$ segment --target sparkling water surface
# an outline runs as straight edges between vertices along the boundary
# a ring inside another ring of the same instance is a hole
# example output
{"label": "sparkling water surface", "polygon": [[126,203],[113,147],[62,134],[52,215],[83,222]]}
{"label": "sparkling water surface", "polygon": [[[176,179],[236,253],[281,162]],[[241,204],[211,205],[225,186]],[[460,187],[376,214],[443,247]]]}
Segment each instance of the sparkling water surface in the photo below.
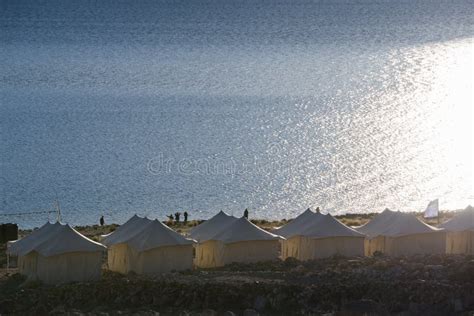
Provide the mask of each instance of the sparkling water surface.
{"label": "sparkling water surface", "polygon": [[470,0],[333,0],[321,1],[243,0],[73,1],[1,0],[0,5],[0,210],[0,221],[15,221],[25,228],[39,225],[49,218],[44,214],[16,216],[7,214],[51,210],[55,199],[59,198],[64,220],[74,224],[92,224],[104,213],[106,221],[121,223],[135,213],[163,219],[170,212],[192,210],[190,218],[208,218],[221,209],[239,216],[247,206],[252,217],[275,219],[294,217],[308,207],[319,206],[332,214],[381,211],[385,207],[403,211],[422,211],[430,199],[439,198],[441,209],[461,208],[473,202],[473,116],[474,2]]}

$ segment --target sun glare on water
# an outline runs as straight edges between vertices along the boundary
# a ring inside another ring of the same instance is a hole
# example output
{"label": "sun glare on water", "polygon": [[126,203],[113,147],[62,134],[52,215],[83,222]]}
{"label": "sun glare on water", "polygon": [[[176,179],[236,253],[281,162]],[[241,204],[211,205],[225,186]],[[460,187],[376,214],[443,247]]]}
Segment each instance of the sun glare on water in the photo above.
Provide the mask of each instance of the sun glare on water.
{"label": "sun glare on water", "polygon": [[[421,204],[431,196],[440,197],[441,201],[450,201],[450,205],[444,204],[443,208],[449,209],[462,208],[471,203],[474,195],[473,182],[473,97],[473,63],[474,51],[472,39],[468,39],[453,42],[432,44],[419,48],[415,48],[417,55],[423,56],[423,60],[419,61],[415,71],[401,74],[403,79],[409,82],[415,82],[416,87],[408,97],[405,116],[414,118],[406,127],[409,134],[415,138],[410,141],[412,145],[407,147],[413,168],[405,170],[407,176],[416,179],[421,175],[432,174],[424,185],[424,191],[414,196],[411,205],[405,205],[411,208],[419,209]],[[466,200],[456,201],[450,196],[463,191]]]}

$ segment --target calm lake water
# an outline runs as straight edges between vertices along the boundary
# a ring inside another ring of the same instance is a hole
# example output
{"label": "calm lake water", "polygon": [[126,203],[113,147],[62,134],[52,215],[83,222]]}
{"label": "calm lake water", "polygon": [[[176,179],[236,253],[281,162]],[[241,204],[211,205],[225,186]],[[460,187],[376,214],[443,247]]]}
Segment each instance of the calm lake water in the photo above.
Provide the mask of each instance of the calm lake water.
{"label": "calm lake water", "polygon": [[177,210],[192,210],[190,218],[208,218],[221,209],[239,216],[247,206],[252,217],[277,219],[293,217],[310,206],[336,213],[381,211],[385,207],[404,211],[423,210],[430,199],[439,198],[441,209],[461,208],[473,202],[473,116],[474,0],[323,0],[264,0],[74,1],[0,0],[0,210],[0,221],[16,221],[23,227],[37,226],[47,220],[47,215],[4,215],[50,210],[58,196],[65,221],[75,224],[94,224],[103,213],[107,222],[123,222],[134,213],[161,218]]}

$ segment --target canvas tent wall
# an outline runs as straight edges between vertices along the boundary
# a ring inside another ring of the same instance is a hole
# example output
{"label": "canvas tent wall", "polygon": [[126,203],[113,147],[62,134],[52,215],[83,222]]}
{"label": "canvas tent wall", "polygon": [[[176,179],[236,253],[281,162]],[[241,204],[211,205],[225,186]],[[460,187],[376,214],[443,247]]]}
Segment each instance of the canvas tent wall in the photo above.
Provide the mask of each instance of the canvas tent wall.
{"label": "canvas tent wall", "polygon": [[393,256],[397,256],[419,254],[436,254],[445,253],[446,249],[446,233],[441,229],[436,228],[422,222],[412,214],[406,213],[388,211],[379,215],[367,224],[357,229],[367,235],[365,246],[365,251],[366,255],[372,255],[377,251]]}
{"label": "canvas tent wall", "polygon": [[208,220],[205,221],[191,230],[189,236],[193,239],[199,241],[203,240],[207,240],[223,230],[232,223],[238,219],[233,216],[229,215],[222,211],[220,212]]}
{"label": "canvas tent wall", "polygon": [[336,255],[351,257],[364,255],[364,235],[347,226],[340,222],[329,214],[327,215],[320,215],[300,231],[282,242],[282,259],[293,257],[299,260],[309,260],[330,257]]}
{"label": "canvas tent wall", "polygon": [[279,242],[283,237],[267,232],[248,221],[244,216],[228,225],[225,229],[206,240],[202,240],[196,246],[195,265],[202,268],[216,267],[235,262],[248,263],[272,260],[279,258],[280,248]]}
{"label": "canvas tent wall", "polygon": [[366,256],[373,255],[376,251],[381,252],[385,252],[385,238],[382,237],[378,238],[371,238],[372,234],[382,231],[391,224],[391,219],[398,214],[397,213],[388,209],[386,209],[371,220],[367,223],[355,229],[368,236],[365,241],[364,251]]}
{"label": "canvas tent wall", "polygon": [[446,229],[446,252],[450,254],[474,254],[474,209],[472,206],[468,206],[465,210],[461,211],[448,221],[440,225],[440,227]]}
{"label": "canvas tent wall", "polygon": [[102,254],[105,250],[104,246],[89,239],[79,233],[71,227],[58,222],[54,224],[48,223],[30,235],[11,244],[8,250],[9,254],[18,256],[18,264],[19,272],[25,275],[30,279],[37,279],[49,284],[62,283],[76,281],[91,281],[98,280],[101,274]]}
{"label": "canvas tent wall", "polygon": [[185,238],[159,221],[139,218],[132,223],[129,228],[121,230],[117,236],[110,235],[105,242],[109,245],[108,256],[108,266],[110,270],[122,273],[127,273],[131,271],[141,274],[154,275],[169,272],[173,270],[180,271],[192,268],[193,260],[193,240]]}

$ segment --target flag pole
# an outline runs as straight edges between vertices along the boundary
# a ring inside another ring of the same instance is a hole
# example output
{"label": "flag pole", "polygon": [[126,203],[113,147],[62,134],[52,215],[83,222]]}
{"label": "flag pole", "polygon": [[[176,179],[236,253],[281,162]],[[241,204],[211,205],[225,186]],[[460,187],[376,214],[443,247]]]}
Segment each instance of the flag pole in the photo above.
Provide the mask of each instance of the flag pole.
{"label": "flag pole", "polygon": [[61,211],[59,203],[59,201],[60,200],[56,199],[57,216],[57,221],[60,222],[61,222],[62,218],[61,217]]}

